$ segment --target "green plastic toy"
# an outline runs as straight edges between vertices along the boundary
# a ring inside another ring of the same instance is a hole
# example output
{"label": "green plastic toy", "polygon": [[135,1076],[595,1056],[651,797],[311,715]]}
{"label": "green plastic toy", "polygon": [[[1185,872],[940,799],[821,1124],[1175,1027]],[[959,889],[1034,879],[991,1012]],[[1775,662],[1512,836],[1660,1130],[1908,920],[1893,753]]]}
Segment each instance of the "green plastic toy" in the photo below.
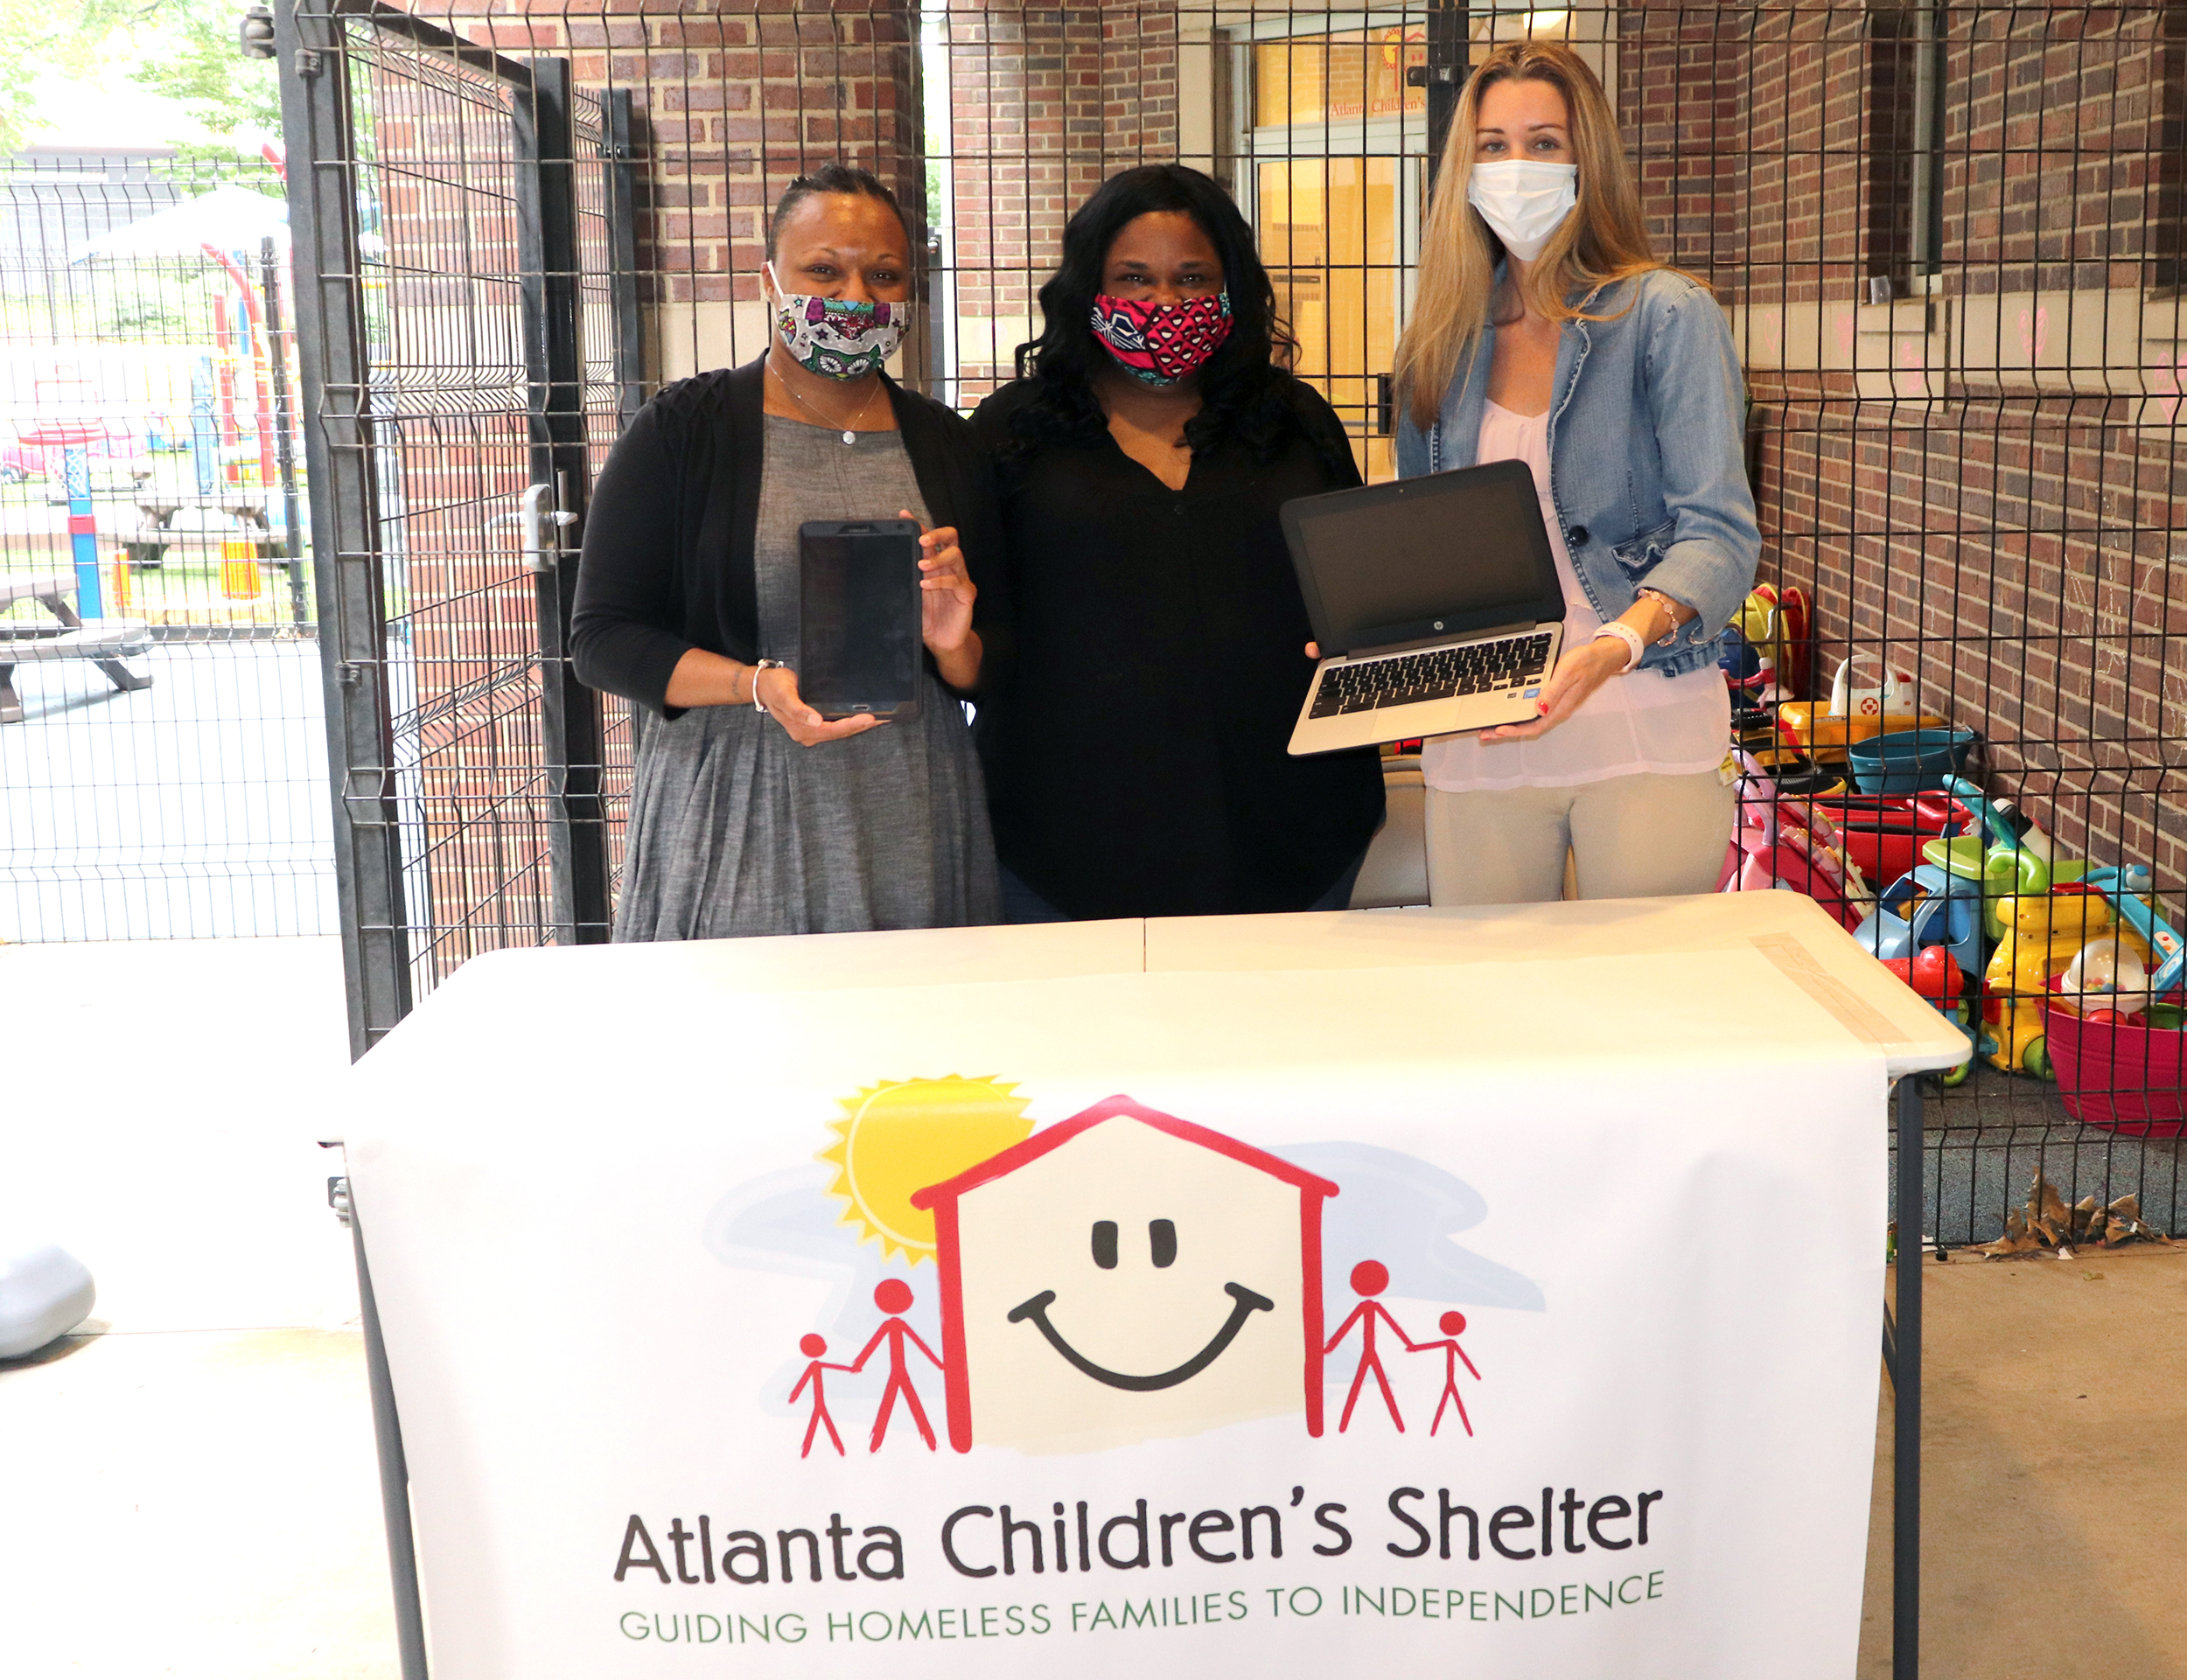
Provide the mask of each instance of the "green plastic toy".
{"label": "green plastic toy", "polygon": [[2079,882],[2086,867],[2083,861],[2049,859],[2037,846],[2026,845],[1973,784],[1960,777],[1946,777],[1943,788],[1976,815],[1985,832],[1931,840],[1922,848],[1925,860],[1957,877],[1981,882],[1985,931],[1993,944],[2002,939],[2006,932],[1998,910],[1999,901],[2009,896],[2044,895],[2054,886]]}

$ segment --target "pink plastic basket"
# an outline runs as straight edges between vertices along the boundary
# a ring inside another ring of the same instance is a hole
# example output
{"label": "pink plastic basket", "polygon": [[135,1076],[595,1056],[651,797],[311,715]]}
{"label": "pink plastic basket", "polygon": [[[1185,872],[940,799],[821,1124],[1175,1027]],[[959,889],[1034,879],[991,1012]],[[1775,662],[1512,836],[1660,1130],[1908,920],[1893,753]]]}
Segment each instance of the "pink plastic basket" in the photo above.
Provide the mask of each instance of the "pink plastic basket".
{"label": "pink plastic basket", "polygon": [[2066,1110],[2077,1120],[2131,1136],[2176,1137],[2187,1131],[2187,1031],[2087,1021],[2065,1009],[2046,1008],[2046,1048]]}

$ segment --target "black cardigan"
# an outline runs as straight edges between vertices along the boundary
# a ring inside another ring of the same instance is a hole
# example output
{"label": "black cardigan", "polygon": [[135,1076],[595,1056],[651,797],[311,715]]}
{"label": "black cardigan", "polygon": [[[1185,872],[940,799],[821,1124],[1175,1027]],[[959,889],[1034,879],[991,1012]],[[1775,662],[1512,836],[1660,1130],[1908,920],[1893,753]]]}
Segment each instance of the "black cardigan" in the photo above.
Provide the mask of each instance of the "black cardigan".
{"label": "black cardigan", "polygon": [[[593,490],[585,525],[569,641],[575,673],[587,686],[638,701],[666,718],[681,715],[665,700],[670,676],[685,652],[695,646],[750,664],[758,655],[756,532],[764,460],[764,356],[739,368],[709,372],[666,387],[640,410],[613,447]],[[919,491],[934,526],[955,526],[978,597],[974,616],[984,648],[981,687],[1007,654],[1010,617],[1002,555],[1001,522],[992,471],[963,417],[930,398],[906,391],[883,376]],[[891,510],[846,511],[846,517],[894,515]]]}

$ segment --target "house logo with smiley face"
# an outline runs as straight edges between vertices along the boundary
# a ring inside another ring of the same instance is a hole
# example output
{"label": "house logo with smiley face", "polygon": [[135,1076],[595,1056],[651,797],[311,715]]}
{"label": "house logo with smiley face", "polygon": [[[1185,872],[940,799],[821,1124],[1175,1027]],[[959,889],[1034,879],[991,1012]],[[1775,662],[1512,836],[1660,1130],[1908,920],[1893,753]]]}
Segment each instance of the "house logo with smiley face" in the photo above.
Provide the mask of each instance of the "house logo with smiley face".
{"label": "house logo with smiley face", "polygon": [[1297,1417],[1310,1435],[1387,1430],[1474,1434],[1464,1394],[1483,1377],[1465,1347],[1468,1321],[1455,1302],[1539,1312],[1544,1299],[1534,1281],[1451,1240],[1487,1216],[1481,1195],[1432,1161],[1370,1143],[1334,1139],[1268,1151],[1119,1095],[1042,1127],[1012,1084],[955,1076],[879,1081],[843,1099],[819,1167],[778,1171],[731,1189],[709,1218],[706,1244],[728,1265],[832,1280],[797,1353],[767,1384],[763,1405],[804,1423],[800,1458],[848,1456],[845,1405],[870,1421],[864,1452],[1001,1447],[1030,1453],[1088,1453],[1272,1418]]}
{"label": "house logo with smiley face", "polygon": [[959,1451],[994,1445],[1040,1453],[1095,1450],[1303,1411],[1310,1434],[1321,1433],[1323,1396],[1322,1209],[1336,1183],[1222,1134],[1116,1096],[910,1196],[935,1223],[948,1440]]}

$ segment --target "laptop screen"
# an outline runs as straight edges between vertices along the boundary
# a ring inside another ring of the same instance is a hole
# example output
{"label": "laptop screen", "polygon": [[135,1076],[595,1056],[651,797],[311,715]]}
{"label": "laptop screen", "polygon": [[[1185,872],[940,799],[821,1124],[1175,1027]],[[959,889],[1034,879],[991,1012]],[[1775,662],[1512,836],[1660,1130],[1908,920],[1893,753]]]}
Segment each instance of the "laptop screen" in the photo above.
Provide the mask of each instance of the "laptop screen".
{"label": "laptop screen", "polygon": [[1532,476],[1523,463],[1499,463],[1286,503],[1282,519],[1316,634],[1325,655],[1427,639],[1521,623],[1562,619],[1563,601]]}

